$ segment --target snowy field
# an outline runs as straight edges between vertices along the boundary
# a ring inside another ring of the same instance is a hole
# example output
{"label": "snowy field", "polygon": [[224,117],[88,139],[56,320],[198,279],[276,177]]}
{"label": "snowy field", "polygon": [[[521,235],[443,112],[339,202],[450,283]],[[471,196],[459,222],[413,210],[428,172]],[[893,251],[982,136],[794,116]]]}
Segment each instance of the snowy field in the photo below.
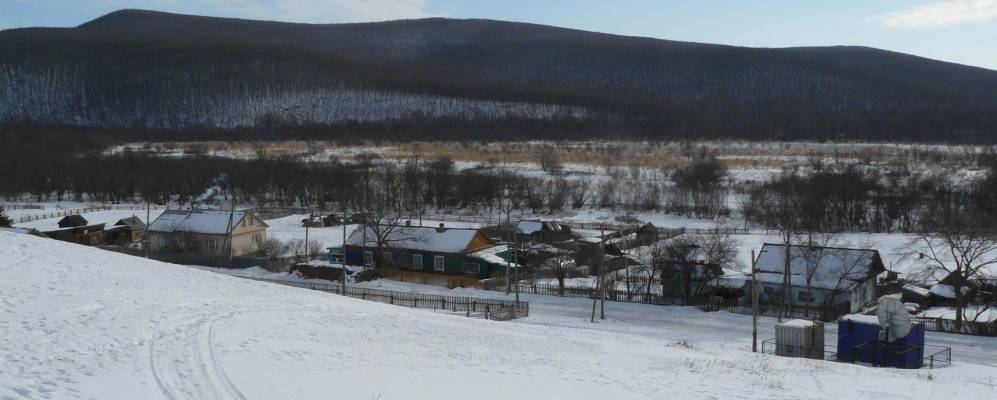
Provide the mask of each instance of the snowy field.
{"label": "snowy field", "polygon": [[[129,210],[110,210],[89,212],[80,214],[91,224],[96,224],[105,223],[106,227],[110,227],[118,221],[129,217],[136,216],[144,222],[146,222],[147,216],[146,210]],[[58,222],[64,217],[59,217],[43,219],[21,223],[15,223],[14,226],[25,228],[33,228],[42,231],[54,230],[59,229]],[[165,210],[161,209],[153,209],[149,211],[149,216],[151,220],[155,220]]]}
{"label": "snowy field", "polygon": [[[0,232],[0,399],[503,399],[710,399],[849,399],[990,399],[997,398],[997,362],[962,355],[972,350],[988,358],[997,352],[997,339],[929,334],[930,344],[959,343],[954,366],[929,371],[884,369],[749,353],[746,316],[701,312],[688,308],[607,303],[610,320],[589,324],[584,300],[524,296],[531,302],[531,317],[517,322],[485,321],[398,307],[236,278],[55,241]],[[397,285],[389,281],[369,285]]]}
{"label": "snowy field", "polygon": [[903,165],[915,172],[938,172],[952,177],[961,184],[967,184],[984,177],[986,170],[975,164],[974,156],[993,151],[993,146],[911,144],[907,143],[736,141],[583,141],[575,141],[374,143],[350,145],[328,141],[224,142],[137,142],[113,146],[105,150],[104,155],[122,154],[126,151],[150,153],[165,157],[184,157],[199,155],[245,160],[256,159],[261,153],[273,157],[292,157],[307,162],[317,163],[334,161],[353,162],[359,158],[369,159],[376,163],[398,164],[412,160],[433,160],[444,156],[452,159],[457,170],[488,168],[498,165],[523,176],[542,178],[551,176],[541,169],[537,155],[544,146],[555,146],[565,180],[582,179],[595,184],[623,178],[645,181],[662,181],[668,179],[663,171],[687,164],[695,153],[706,152],[725,162],[729,169],[728,181],[732,183],[763,182],[781,173],[784,168],[808,167],[815,159],[827,164],[850,165],[879,169]]}

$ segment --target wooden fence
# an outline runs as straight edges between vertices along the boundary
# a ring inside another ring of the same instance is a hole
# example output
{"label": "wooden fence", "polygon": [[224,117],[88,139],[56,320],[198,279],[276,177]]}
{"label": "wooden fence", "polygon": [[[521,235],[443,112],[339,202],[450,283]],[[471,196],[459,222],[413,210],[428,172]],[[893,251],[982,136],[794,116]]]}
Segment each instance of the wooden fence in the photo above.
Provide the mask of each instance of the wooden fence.
{"label": "wooden fence", "polygon": [[[643,291],[631,291],[611,289],[600,290],[592,287],[576,287],[567,286],[563,288],[554,284],[531,284],[526,283],[518,285],[520,293],[565,297],[594,299],[603,298],[608,301],[643,304],[688,306],[705,304],[708,299],[699,297],[681,298],[668,297],[653,293],[647,293]],[[485,290],[505,292],[506,288],[505,284],[495,284],[493,285],[486,285]]]}
{"label": "wooden fence", "polygon": [[[97,206],[84,208],[60,210],[34,215],[25,215],[18,218],[16,223],[22,223],[52,218],[62,217],[66,216],[100,211],[119,210],[146,210],[146,205],[114,205],[112,206]],[[154,206],[149,209],[159,210],[164,208],[163,206]],[[21,207],[25,208],[29,207]]]}
{"label": "wooden fence", "polygon": [[243,277],[243,278],[320,291],[371,301],[376,301],[388,304],[413,308],[430,309],[462,314],[466,316],[501,321],[527,317],[529,313],[529,303],[468,297],[439,295],[365,288],[353,286],[346,286],[345,291],[340,284],[273,280],[253,277]]}

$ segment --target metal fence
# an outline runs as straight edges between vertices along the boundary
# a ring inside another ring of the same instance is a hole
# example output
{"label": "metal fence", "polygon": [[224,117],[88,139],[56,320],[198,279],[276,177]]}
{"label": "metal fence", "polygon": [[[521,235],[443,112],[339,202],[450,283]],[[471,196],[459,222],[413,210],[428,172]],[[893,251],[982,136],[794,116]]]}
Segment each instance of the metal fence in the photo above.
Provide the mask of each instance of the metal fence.
{"label": "metal fence", "polygon": [[[781,316],[786,318],[795,319],[818,320],[825,322],[831,322],[848,313],[847,310],[835,308],[830,310],[788,307],[784,311],[783,307],[776,305],[760,305],[758,312],[760,316],[777,317]],[[752,307],[748,305],[742,305],[711,303],[707,303],[699,306],[701,310],[709,312],[721,310],[739,314],[752,315],[753,311]]]}
{"label": "metal fence", "polygon": [[971,335],[982,336],[997,337],[997,322],[962,321],[961,326],[957,327],[955,321],[951,319],[924,317],[916,317],[912,317],[912,322],[924,324],[926,330],[930,331]]}
{"label": "metal fence", "polygon": [[504,321],[527,317],[529,313],[529,303],[468,297],[439,295],[365,288],[353,286],[346,286],[345,291],[340,284],[273,280],[253,277],[243,277],[243,278],[320,291],[371,301],[376,301],[388,304],[413,308],[428,309],[462,314],[468,317],[474,317],[500,321]]}
{"label": "metal fence", "polygon": [[[688,306],[705,304],[708,299],[699,297],[681,298],[669,297],[641,291],[631,291],[611,289],[602,290],[591,287],[577,287],[567,286],[562,289],[559,285],[549,284],[526,284],[519,284],[519,293],[565,297],[595,299],[604,298],[608,301],[643,304]],[[505,292],[506,287],[503,283],[494,285],[485,285],[486,290]],[[515,286],[510,290],[515,290]]]}
{"label": "metal fence", "polygon": [[[824,345],[822,351],[816,354],[812,354],[812,349],[804,348],[799,346],[783,344],[778,345],[775,338],[771,338],[762,341],[761,352],[765,354],[771,354],[776,355],[779,351],[779,347],[782,347],[785,353],[804,355],[810,354],[813,356],[805,358],[821,359],[833,361],[838,361],[837,356],[837,346],[829,344]],[[942,346],[930,345],[923,345],[923,366],[932,369],[951,365],[951,348]],[[788,351],[785,351],[786,348],[792,348]]]}

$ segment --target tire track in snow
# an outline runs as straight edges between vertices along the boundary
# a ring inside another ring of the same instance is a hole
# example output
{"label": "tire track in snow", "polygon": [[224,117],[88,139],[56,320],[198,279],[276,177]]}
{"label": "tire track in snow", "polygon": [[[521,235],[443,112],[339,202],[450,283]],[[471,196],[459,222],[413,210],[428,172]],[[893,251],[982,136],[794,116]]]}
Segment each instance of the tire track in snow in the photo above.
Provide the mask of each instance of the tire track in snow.
{"label": "tire track in snow", "polygon": [[245,397],[231,381],[217,360],[213,342],[213,327],[216,320],[233,317],[234,313],[226,315],[216,314],[199,314],[189,315],[180,310],[173,315],[181,316],[175,319],[166,317],[158,321],[150,339],[149,352],[150,369],[157,386],[168,400],[196,399],[245,400]]}
{"label": "tire track in snow", "polygon": [[[214,336],[214,324],[218,319],[214,319],[208,324],[207,341],[211,362],[222,383],[236,399],[242,400],[246,400],[246,398],[231,381],[221,364],[217,362],[217,360],[213,338]],[[230,314],[224,317],[226,319],[230,318],[235,314]]]}
{"label": "tire track in snow", "polygon": [[151,333],[148,341],[149,345],[149,362],[150,370],[157,385],[161,392],[165,395],[168,400],[176,400],[176,396],[174,396],[172,392],[163,382],[163,380],[158,372],[155,361],[156,341],[156,337],[159,332],[163,317],[161,317],[156,323]]}

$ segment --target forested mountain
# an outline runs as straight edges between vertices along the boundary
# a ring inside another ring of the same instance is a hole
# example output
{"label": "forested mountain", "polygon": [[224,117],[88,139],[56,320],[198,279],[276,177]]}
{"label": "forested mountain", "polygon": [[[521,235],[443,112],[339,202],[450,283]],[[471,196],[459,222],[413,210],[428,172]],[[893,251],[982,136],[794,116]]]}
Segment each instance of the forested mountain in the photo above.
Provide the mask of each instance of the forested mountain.
{"label": "forested mountain", "polygon": [[0,31],[0,122],[91,128],[137,128],[159,130],[309,128],[330,131],[421,127],[425,133],[480,134],[482,126],[509,137],[565,134],[588,136],[727,137],[816,139],[837,138],[968,141],[997,142],[997,72],[864,47],[748,48],[619,36],[529,24],[484,20],[424,19],[376,23],[312,25],[190,16],[124,9],[73,28],[32,28]]}

